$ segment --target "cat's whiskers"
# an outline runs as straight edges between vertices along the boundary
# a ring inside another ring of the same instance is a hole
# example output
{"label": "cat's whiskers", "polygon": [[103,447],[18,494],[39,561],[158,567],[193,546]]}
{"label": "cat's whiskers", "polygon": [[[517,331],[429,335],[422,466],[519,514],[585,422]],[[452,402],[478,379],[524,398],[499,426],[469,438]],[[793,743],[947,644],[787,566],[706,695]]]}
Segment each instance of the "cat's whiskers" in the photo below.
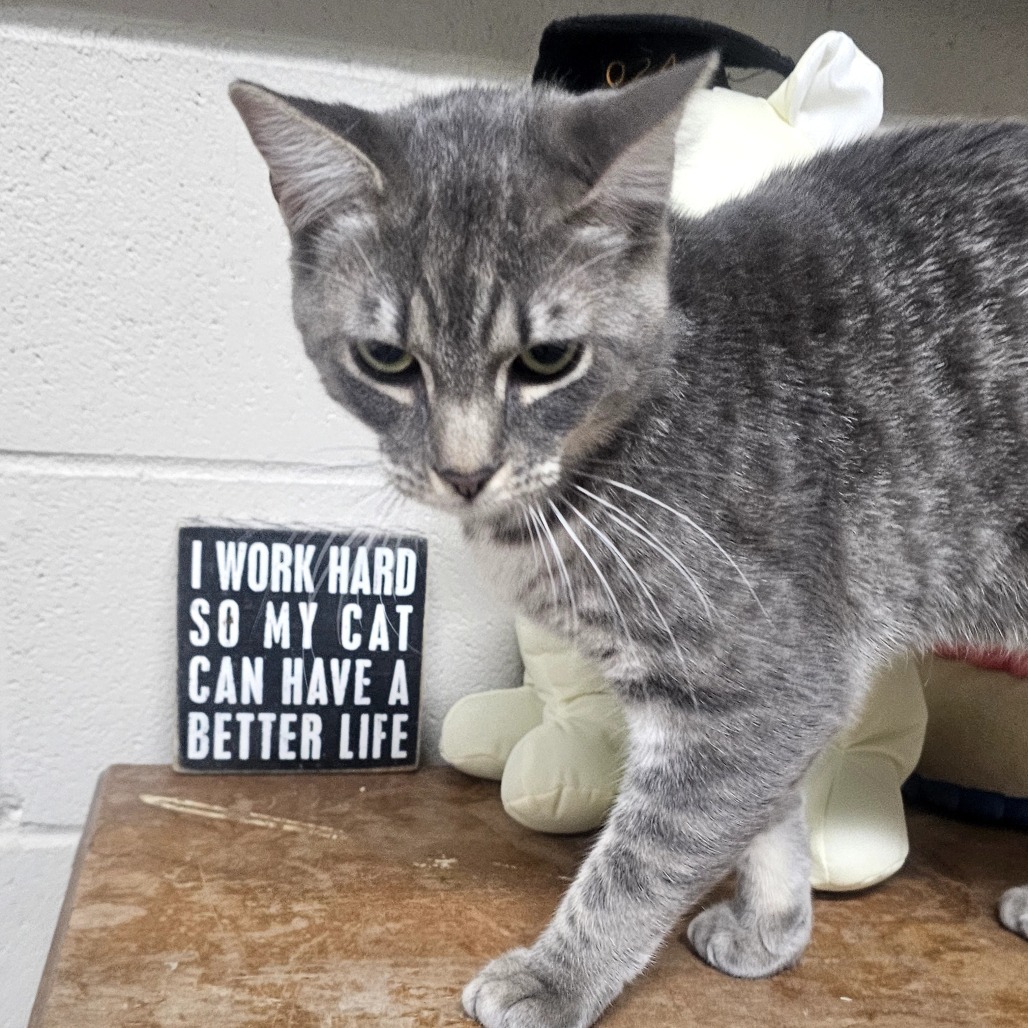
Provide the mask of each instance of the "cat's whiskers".
{"label": "cat's whiskers", "polygon": [[339,444],[317,448],[311,452],[320,458],[325,457],[331,459],[338,456],[344,456],[355,455],[352,463],[345,462],[333,463],[333,466],[346,467],[367,467],[380,466],[382,462],[381,450],[378,446],[370,445]]}
{"label": "cat's whiskers", "polygon": [[[628,244],[624,243],[604,250],[581,262],[576,263],[570,266],[554,280],[547,284],[550,289],[555,290],[564,285],[572,278],[601,262],[622,255],[628,248]],[[570,246],[565,249],[564,254],[568,253],[571,248]]]}
{"label": "cat's whiskers", "polygon": [[[602,470],[606,467],[623,468],[628,459],[634,468],[652,469],[657,472],[666,471],[668,467],[668,458],[664,456],[653,458],[646,454],[638,454],[634,452],[623,452],[608,458],[594,455],[584,458],[581,463]],[[697,479],[708,480],[718,484],[724,481],[725,473],[700,469],[690,466],[687,471],[681,471],[683,476],[687,475],[690,480]],[[631,436],[648,445],[652,443],[651,439],[643,433],[631,433],[619,428],[616,435],[624,437]],[[579,471],[583,476],[586,472]]]}
{"label": "cat's whiskers", "polygon": [[574,488],[603,507],[604,513],[623,528],[660,554],[679,572],[693,591],[700,602],[707,617],[712,622],[715,618],[715,609],[699,580],[653,532],[643,523],[616,505],[579,485],[575,485]]}
{"label": "cat's whiskers", "polygon": [[349,244],[355,248],[364,263],[373,282],[382,290],[386,291],[383,281],[372,265],[358,239],[356,234],[347,234],[347,240]]}
{"label": "cat's whiskers", "polygon": [[[348,547],[358,535],[368,542],[388,540],[399,535],[395,529],[387,528],[354,527],[343,537],[341,533],[336,533],[335,538],[340,540],[339,546]],[[407,499],[394,489],[386,498],[385,502],[376,513],[379,519],[386,521],[391,519],[397,507]],[[336,615],[336,622],[340,621],[349,590],[345,586],[339,593]],[[357,506],[370,499],[377,493],[389,489],[391,483],[385,483],[360,501]],[[319,591],[328,572],[326,568],[316,586]]]}
{"label": "cat's whiskers", "polygon": [[[601,541],[626,569],[632,577],[635,584],[637,594],[647,601],[663,627],[666,636],[683,670],[687,668],[687,663],[676,638],[663,612],[652,593],[630,561],[611,538],[569,500],[564,497],[564,502],[577,516]],[[690,696],[696,705],[695,697],[690,690]],[[682,679],[688,688],[687,678]]]}
{"label": "cat's whiskers", "polygon": [[364,294],[356,288],[352,279],[341,272],[326,266],[314,264],[292,257],[288,260],[292,269],[301,269],[312,272],[316,275],[327,279],[341,290],[358,300]]}
{"label": "cat's whiskers", "polygon": [[593,557],[551,499],[547,501],[551,510],[575,545],[583,555],[597,576],[625,630],[626,639],[630,639],[631,635],[627,619],[621,606],[606,577]]}
{"label": "cat's whiskers", "polygon": [[[373,535],[375,530],[354,528],[344,537],[342,532],[332,532],[323,545],[314,563],[314,579],[315,587],[314,594],[309,594],[309,600],[320,591],[329,573],[330,565],[327,565],[321,570],[325,554],[332,545],[348,546],[356,535]],[[390,494],[391,483],[385,482],[367,491],[365,496],[353,503],[350,509],[357,510],[364,504],[377,499],[382,493],[387,492],[386,501],[376,513],[380,518],[388,519],[394,511],[396,504],[402,497],[393,490]]]}
{"label": "cat's whiskers", "polygon": [[686,514],[638,488],[605,476],[584,475],[596,479],[640,497],[669,512],[691,528],[714,547],[730,565],[753,597],[758,607],[766,618],[770,619],[753,586],[736,561],[712,535]]}
{"label": "cat's whiskers", "polygon": [[555,558],[555,562],[567,592],[569,604],[571,608],[573,630],[577,628],[578,622],[577,604],[569,574],[561,551],[548,521],[541,511],[533,504],[531,508],[538,524],[545,534]]}
{"label": "cat's whiskers", "polygon": [[534,503],[528,503],[527,507],[530,518],[536,527],[540,544],[540,548],[545,562],[550,581],[553,605],[557,606],[559,602],[559,593],[557,579],[554,573],[554,567],[551,563],[549,549],[546,543],[546,528],[544,520],[540,512]]}
{"label": "cat's whiskers", "polygon": [[556,606],[558,599],[557,585],[553,573],[549,555],[533,518],[534,511],[525,502],[519,501],[519,505],[525,525],[529,532],[532,543],[533,553],[537,567],[545,566],[547,576],[550,585],[554,606]]}
{"label": "cat's whiskers", "polygon": [[419,478],[408,468],[393,462],[383,455],[382,462],[390,483],[403,498],[424,502],[427,483],[424,478]]}
{"label": "cat's whiskers", "polygon": [[[582,245],[582,240],[577,234],[573,234],[559,254],[553,259],[552,264],[553,268],[558,268],[562,267],[564,260],[572,251]],[[603,252],[604,254],[617,251],[620,252],[626,248],[622,245]],[[563,280],[557,279],[558,283]]]}
{"label": "cat's whiskers", "polygon": [[524,502],[516,502],[521,514],[521,520],[524,527],[529,536],[533,554],[533,560],[537,566],[541,564],[538,551],[537,539]]}
{"label": "cat's whiskers", "polygon": [[335,461],[322,465],[327,469],[343,471],[381,471],[383,468],[382,460],[377,460],[343,462]]}

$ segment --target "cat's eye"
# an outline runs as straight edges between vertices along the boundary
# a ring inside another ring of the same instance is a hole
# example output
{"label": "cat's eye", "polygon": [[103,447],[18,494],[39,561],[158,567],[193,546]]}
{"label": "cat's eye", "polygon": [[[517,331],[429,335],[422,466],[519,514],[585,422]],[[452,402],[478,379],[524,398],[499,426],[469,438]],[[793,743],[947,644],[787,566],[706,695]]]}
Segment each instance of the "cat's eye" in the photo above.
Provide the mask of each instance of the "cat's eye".
{"label": "cat's eye", "polygon": [[513,369],[521,378],[531,381],[542,381],[555,379],[569,372],[574,366],[581,352],[581,345],[571,342],[546,342],[530,347],[522,352],[514,362]]}
{"label": "cat's eye", "polygon": [[354,349],[359,360],[369,371],[378,376],[390,377],[399,376],[411,371],[416,367],[414,358],[408,351],[388,343],[372,341],[360,341],[355,344]]}

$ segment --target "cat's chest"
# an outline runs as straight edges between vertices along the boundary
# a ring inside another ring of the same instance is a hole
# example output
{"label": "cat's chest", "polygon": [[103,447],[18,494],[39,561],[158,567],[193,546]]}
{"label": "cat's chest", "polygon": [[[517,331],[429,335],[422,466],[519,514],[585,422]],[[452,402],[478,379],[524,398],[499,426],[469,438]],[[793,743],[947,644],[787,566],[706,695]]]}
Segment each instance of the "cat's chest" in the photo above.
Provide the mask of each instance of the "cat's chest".
{"label": "cat's chest", "polygon": [[559,635],[584,642],[574,600],[580,589],[579,574],[574,555],[561,545],[561,540],[552,532],[541,539],[534,534],[520,540],[484,532],[467,533],[469,550],[478,572],[497,595],[522,615]]}
{"label": "cat's chest", "polygon": [[581,637],[586,624],[606,622],[614,610],[621,611],[624,625],[624,606],[631,599],[624,594],[614,568],[604,561],[605,554],[599,551],[593,554],[559,522],[553,525],[540,519],[534,530],[521,537],[502,531],[466,531],[468,543],[480,572],[495,591],[521,613],[563,635]]}
{"label": "cat's chest", "polygon": [[547,527],[522,539],[512,539],[509,535],[480,532],[468,534],[468,542],[479,571],[494,590],[522,614],[564,635],[580,635],[580,616],[584,602],[594,609],[604,606],[588,579],[583,579],[579,553],[558,530]]}
{"label": "cat's chest", "polygon": [[473,532],[465,535],[469,552],[479,573],[497,595],[531,617],[533,612],[529,607],[534,606],[530,598],[534,591],[533,584],[537,575],[536,554],[529,543],[498,541],[490,534],[483,532]]}
{"label": "cat's chest", "polygon": [[630,624],[622,618],[614,630],[608,623],[605,598],[596,590],[591,590],[573,553],[563,549],[555,536],[551,543],[534,539],[521,543],[498,542],[489,538],[468,538],[469,546],[479,571],[494,590],[520,613],[538,625],[571,642],[581,654],[594,660],[610,680],[639,677],[654,665],[654,659],[647,647],[640,647],[629,630]]}

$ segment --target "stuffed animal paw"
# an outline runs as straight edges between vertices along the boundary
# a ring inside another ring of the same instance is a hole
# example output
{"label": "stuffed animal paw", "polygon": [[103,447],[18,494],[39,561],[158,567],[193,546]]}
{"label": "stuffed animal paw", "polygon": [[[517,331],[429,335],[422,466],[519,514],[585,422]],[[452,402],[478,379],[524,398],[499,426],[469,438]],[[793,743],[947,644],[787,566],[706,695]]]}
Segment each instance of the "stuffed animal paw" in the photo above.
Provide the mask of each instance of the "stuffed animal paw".
{"label": "stuffed animal paw", "polygon": [[877,674],[857,719],[820,755],[804,781],[805,812],[811,849],[811,881],[814,888],[830,891],[849,891],[868,887],[889,878],[903,865],[909,849],[901,787],[918,762],[925,736],[927,711],[919,665],[913,656],[904,656]]}
{"label": "stuffed animal paw", "polygon": [[524,826],[541,832],[570,833],[592,830],[601,823],[614,800],[620,778],[626,727],[619,705],[606,686],[598,670],[570,648],[568,643],[522,618],[514,625],[525,667],[524,684],[519,688],[492,690],[463,697],[451,708],[443,723],[439,750],[444,760],[466,773],[501,781],[501,799],[508,814]]}

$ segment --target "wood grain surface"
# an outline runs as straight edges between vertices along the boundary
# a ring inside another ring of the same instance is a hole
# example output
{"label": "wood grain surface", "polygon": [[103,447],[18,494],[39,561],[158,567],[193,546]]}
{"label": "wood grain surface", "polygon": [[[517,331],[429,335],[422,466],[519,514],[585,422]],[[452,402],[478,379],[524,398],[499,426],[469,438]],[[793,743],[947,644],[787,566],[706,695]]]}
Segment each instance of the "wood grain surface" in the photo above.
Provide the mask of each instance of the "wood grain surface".
{"label": "wood grain surface", "polygon": [[[544,837],[516,826],[501,809],[497,786],[439,768],[406,775],[198,777],[150,766],[116,766],[102,778],[29,1028],[343,1028],[471,1025],[459,1012],[460,989],[485,960],[512,946],[528,943],[543,926],[590,840]],[[989,1026],[1023,1028],[1028,1024],[1028,944],[1002,929],[994,915],[1001,889],[1028,879],[1028,834],[955,822],[914,811],[909,815],[913,852],[906,868],[885,885],[858,895],[816,900],[814,941],[800,967],[767,981],[730,980],[702,964],[676,937],[667,943],[653,968],[629,988],[601,1022],[603,1028],[657,1028],[674,1025],[743,1026]]]}

